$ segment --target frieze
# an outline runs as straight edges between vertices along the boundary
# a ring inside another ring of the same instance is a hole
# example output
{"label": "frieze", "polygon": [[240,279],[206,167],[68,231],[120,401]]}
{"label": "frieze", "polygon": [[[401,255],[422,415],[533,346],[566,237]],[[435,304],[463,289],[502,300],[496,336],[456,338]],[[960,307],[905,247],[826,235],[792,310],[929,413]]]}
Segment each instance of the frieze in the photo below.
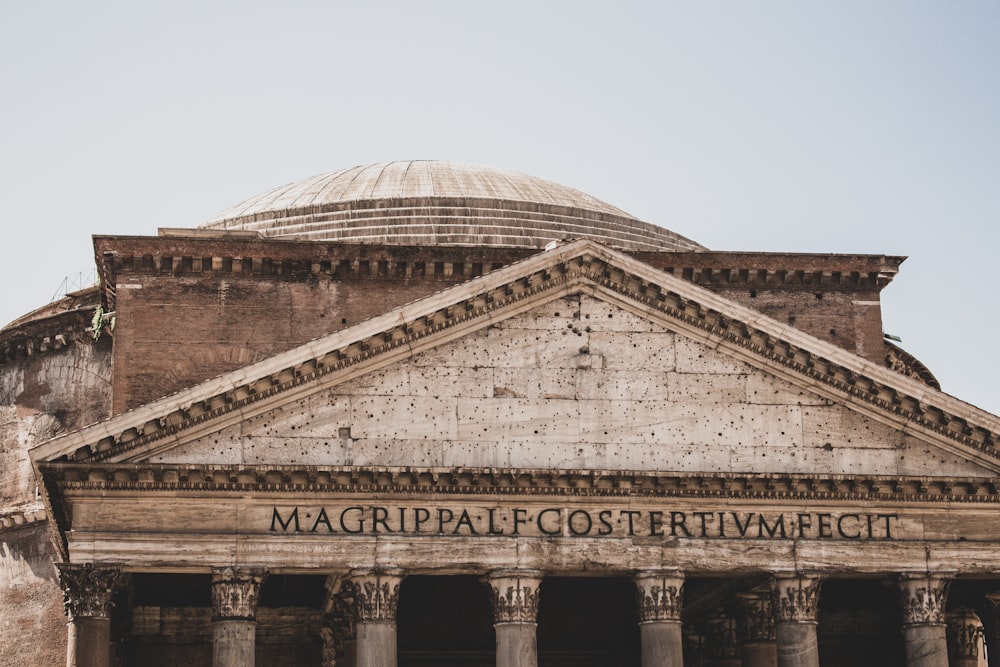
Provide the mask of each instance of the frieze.
{"label": "frieze", "polygon": [[[553,262],[526,275],[515,275],[517,264],[498,272],[498,280],[485,281],[489,276],[465,284],[469,287],[480,285],[483,290],[432,312],[411,315],[408,320],[380,331],[370,331],[357,340],[345,341],[336,348],[210,397],[204,397],[143,424],[135,424],[77,449],[71,458],[79,462],[108,460],[248,406],[402,348],[406,350],[428,336],[484,318],[533,296],[583,280],[716,338],[720,342],[741,348],[772,366],[781,366],[892,417],[891,421],[915,423],[933,433],[992,459],[1000,459],[996,444],[1000,436],[993,427],[970,423],[965,412],[956,415],[937,405],[922,405],[922,395],[887,384],[889,369],[870,369],[847,354],[830,353],[835,359],[816,354],[776,335],[708,306],[719,298],[712,294],[694,297],[670,289],[647,276],[646,280],[614,264],[616,259],[626,264],[636,261],[588,242],[576,242],[549,256]],[[506,277],[508,282],[492,285]]]}
{"label": "frieze", "polygon": [[266,568],[234,568],[230,567],[216,570],[212,575],[211,591],[213,603],[213,621],[255,621],[260,588],[267,575]]}
{"label": "frieze", "polygon": [[541,579],[541,574],[531,571],[505,571],[490,574],[484,581],[490,587],[491,602],[495,624],[512,623],[536,623]]}
{"label": "frieze", "polygon": [[267,532],[281,534],[318,534],[369,535],[388,534],[476,536],[652,537],[688,538],[894,540],[899,538],[899,515],[894,513],[816,512],[707,511],[671,509],[633,509],[565,507],[518,507],[370,505],[351,504],[346,506],[284,507],[272,506]]}
{"label": "frieze", "polygon": [[112,601],[117,590],[125,584],[125,577],[120,564],[103,564],[96,567],[92,564],[57,563],[59,582],[64,594],[64,605],[67,615],[72,619],[88,617],[110,617]]}
{"label": "frieze", "polygon": [[902,617],[904,626],[919,625],[945,625],[945,610],[947,594],[951,579],[944,577],[916,577],[905,576],[899,582],[899,587],[902,598]]}

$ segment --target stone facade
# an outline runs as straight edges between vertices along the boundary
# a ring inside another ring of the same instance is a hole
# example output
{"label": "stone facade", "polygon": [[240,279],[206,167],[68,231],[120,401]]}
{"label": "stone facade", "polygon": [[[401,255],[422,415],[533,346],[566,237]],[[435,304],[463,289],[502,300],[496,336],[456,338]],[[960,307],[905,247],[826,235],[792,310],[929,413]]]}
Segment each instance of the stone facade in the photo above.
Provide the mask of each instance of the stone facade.
{"label": "stone facade", "polygon": [[672,665],[977,665],[995,644],[1000,535],[1000,420],[942,393],[920,362],[882,341],[878,300],[901,258],[720,253],[688,247],[661,251],[615,249],[585,238],[547,248],[362,245],[262,238],[235,231],[173,230],[157,238],[95,237],[103,286],[0,332],[3,459],[1,662],[153,665]]}

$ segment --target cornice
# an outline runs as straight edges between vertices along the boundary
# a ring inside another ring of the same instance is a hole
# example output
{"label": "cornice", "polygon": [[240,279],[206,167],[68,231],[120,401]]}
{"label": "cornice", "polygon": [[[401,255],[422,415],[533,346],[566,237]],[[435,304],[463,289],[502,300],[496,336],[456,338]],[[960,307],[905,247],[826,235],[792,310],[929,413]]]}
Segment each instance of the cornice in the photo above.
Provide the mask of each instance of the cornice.
{"label": "cornice", "polygon": [[66,311],[42,316],[37,319],[21,319],[0,332],[0,364],[31,358],[40,355],[58,351],[82,342],[90,344],[94,342],[88,331],[97,302]]}
{"label": "cornice", "polygon": [[146,456],[228,424],[227,419],[240,419],[261,413],[280,400],[288,400],[381,367],[569,293],[586,290],[641,316],[661,323],[692,338],[892,426],[924,437],[961,456],[1000,471],[1000,419],[909,378],[661,271],[631,257],[589,241],[577,241],[531,257],[308,344],[170,396],[78,432],[45,443],[31,451],[33,460],[109,461]]}
{"label": "cornice", "polygon": [[39,505],[29,506],[29,507],[5,509],[0,516],[0,532],[13,529],[30,526],[34,524],[43,523],[48,518],[45,509]]}
{"label": "cornice", "polygon": [[[536,254],[540,251],[526,248],[430,246],[390,246],[377,244],[320,242],[260,237],[256,234],[180,229],[158,237],[94,236],[95,255],[102,279],[106,310],[114,311],[118,274],[217,276],[225,277],[252,276],[299,280],[332,279],[471,279]],[[905,257],[878,255],[840,255],[797,253],[755,253],[700,251],[620,251],[678,278],[711,288],[804,289],[881,289],[892,281]]]}
{"label": "cornice", "polygon": [[480,496],[551,496],[584,497],[732,499],[763,501],[817,501],[1000,504],[1000,479],[786,474],[717,474],[637,471],[406,467],[193,465],[143,464],[43,463],[38,466],[48,483],[64,492],[84,493],[143,492],[246,494],[331,493]]}

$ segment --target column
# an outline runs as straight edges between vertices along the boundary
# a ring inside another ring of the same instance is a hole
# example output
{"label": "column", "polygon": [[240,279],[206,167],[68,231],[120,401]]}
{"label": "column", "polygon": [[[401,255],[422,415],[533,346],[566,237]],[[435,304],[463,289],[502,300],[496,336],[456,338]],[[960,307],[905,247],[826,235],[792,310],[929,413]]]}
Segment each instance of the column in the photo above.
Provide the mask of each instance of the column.
{"label": "column", "polygon": [[684,667],[706,667],[705,652],[705,639],[702,635],[698,634],[696,629],[691,626],[683,627],[682,633],[683,639],[683,663]]}
{"label": "column", "polygon": [[356,623],[355,666],[360,667],[397,667],[397,655],[396,615],[398,607],[399,593],[404,574],[400,569],[373,569],[369,570],[352,570],[344,586],[350,589],[344,593],[351,596],[351,605]]}
{"label": "column", "polygon": [[534,570],[507,570],[491,572],[485,581],[490,588],[496,638],[496,667],[537,667],[537,614],[542,573]]}
{"label": "column", "polygon": [[706,621],[706,649],[708,660],[708,667],[741,667],[740,648],[737,633],[737,625],[734,619],[726,617],[718,617]]}
{"label": "column", "polygon": [[57,563],[59,581],[64,594],[64,606],[69,618],[68,626],[67,667],[109,667],[111,658],[110,610],[114,594],[124,583],[125,577],[119,564],[96,566],[92,564]]}
{"label": "column", "polygon": [[674,571],[640,572],[634,579],[638,596],[642,667],[684,667],[683,648],[683,636],[681,619],[684,580],[682,574]]}
{"label": "column", "polygon": [[946,591],[951,578],[941,577],[917,576],[904,575],[899,582],[899,588],[901,593],[903,633],[908,667],[948,667],[948,658],[945,617]]}
{"label": "column", "polygon": [[777,667],[777,656],[776,633],[771,598],[769,594],[749,592],[737,594],[738,613],[737,618],[737,628],[741,647],[742,667]]}
{"label": "column", "polygon": [[1000,593],[991,593],[984,595],[983,600],[981,619],[985,627],[984,637],[987,648],[987,656],[990,667],[1000,667]]}
{"label": "column", "polygon": [[213,604],[212,620],[213,636],[213,667],[255,667],[256,613],[260,588],[267,575],[266,568],[245,568],[227,567],[213,570],[211,589]]}
{"label": "column", "polygon": [[326,625],[320,632],[323,650],[323,667],[355,667],[356,643],[356,626],[352,603],[347,586],[342,586],[343,582],[339,576],[327,576],[325,587],[327,592],[323,608]]}
{"label": "column", "polygon": [[777,666],[782,667],[819,667],[817,632],[818,604],[821,581],[819,577],[793,574],[778,574],[772,581],[772,610],[776,621],[775,630],[777,650]]}
{"label": "column", "polygon": [[950,667],[978,667],[983,626],[978,616],[972,609],[960,609],[946,615],[946,632]]}

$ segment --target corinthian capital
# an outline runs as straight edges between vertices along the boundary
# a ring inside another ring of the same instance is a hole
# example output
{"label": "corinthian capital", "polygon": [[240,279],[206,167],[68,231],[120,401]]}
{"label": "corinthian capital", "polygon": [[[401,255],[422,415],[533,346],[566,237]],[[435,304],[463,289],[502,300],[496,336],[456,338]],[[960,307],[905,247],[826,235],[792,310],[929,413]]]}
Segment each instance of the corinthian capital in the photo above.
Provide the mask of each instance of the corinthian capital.
{"label": "corinthian capital", "polygon": [[211,588],[213,604],[212,621],[228,621],[235,620],[254,621],[259,597],[260,587],[267,576],[267,570],[263,568],[243,568],[227,567],[213,570]]}
{"label": "corinthian capital", "polygon": [[901,595],[903,623],[904,627],[915,625],[943,625],[945,621],[945,608],[948,588],[951,581],[950,577],[938,576],[916,576],[904,575],[899,582],[899,588]]}
{"label": "corinthian capital", "polygon": [[112,564],[97,566],[91,564],[57,563],[59,582],[64,594],[64,607],[67,614],[73,619],[85,617],[109,617],[113,596],[124,583],[125,577],[119,564]]}
{"label": "corinthian capital", "polygon": [[512,623],[536,623],[539,597],[539,589],[542,579],[542,572],[530,570],[514,570],[512,571],[499,571],[490,573],[484,582],[490,587],[491,599],[495,624]]}
{"label": "corinthian capital", "polygon": [[634,579],[637,590],[640,623],[659,621],[680,622],[683,602],[683,590],[684,580],[683,576],[676,572],[641,572]]}
{"label": "corinthian capital", "polygon": [[962,609],[946,615],[946,632],[949,657],[960,660],[978,658],[983,635],[983,625],[979,617],[970,609]]}
{"label": "corinthian capital", "polygon": [[395,621],[398,605],[400,587],[404,576],[401,570],[376,570],[353,570],[344,583],[344,595],[350,597],[351,609],[358,623],[367,623],[385,621]]}
{"label": "corinthian capital", "polygon": [[767,643],[776,641],[776,633],[771,596],[766,593],[737,593],[739,612],[737,619],[737,627],[741,643]]}
{"label": "corinthian capital", "polygon": [[802,575],[776,575],[772,581],[772,609],[776,622],[816,623],[817,619],[819,595],[822,581],[819,577]]}

